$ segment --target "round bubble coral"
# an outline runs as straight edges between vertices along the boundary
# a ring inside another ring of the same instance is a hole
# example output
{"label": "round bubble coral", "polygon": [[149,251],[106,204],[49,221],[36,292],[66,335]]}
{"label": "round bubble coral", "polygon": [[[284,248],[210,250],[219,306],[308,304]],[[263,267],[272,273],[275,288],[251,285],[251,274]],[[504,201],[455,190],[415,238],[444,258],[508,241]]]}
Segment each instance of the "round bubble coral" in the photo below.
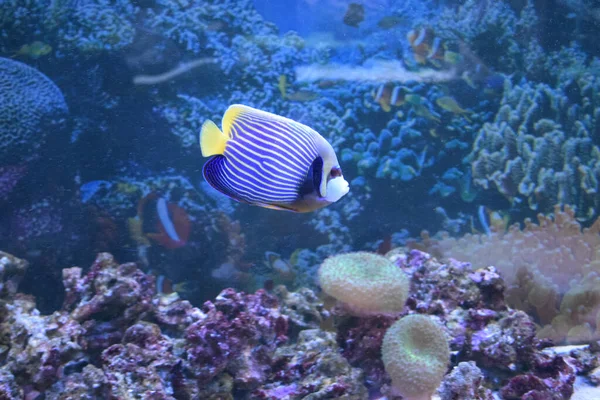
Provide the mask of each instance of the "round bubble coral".
{"label": "round bubble coral", "polygon": [[392,379],[393,392],[399,394],[406,400],[422,400],[429,399],[440,384],[447,370],[447,366],[450,358],[450,352],[449,345],[444,332],[440,326],[429,317],[424,315],[409,315],[394,323],[385,334],[382,345],[382,357],[385,369]]}
{"label": "round bubble coral", "polygon": [[4,163],[18,162],[30,159],[41,145],[48,134],[54,133],[63,123],[68,110],[63,95],[58,87],[46,76],[37,70],[23,63],[0,57],[0,121],[0,159]]}
{"label": "round bubble coral", "polygon": [[340,301],[348,310],[357,315],[374,314],[390,314],[402,311],[409,292],[409,281],[405,273],[385,257],[373,253],[363,252],[355,252],[328,257],[320,266],[318,274],[320,284],[324,292]]}

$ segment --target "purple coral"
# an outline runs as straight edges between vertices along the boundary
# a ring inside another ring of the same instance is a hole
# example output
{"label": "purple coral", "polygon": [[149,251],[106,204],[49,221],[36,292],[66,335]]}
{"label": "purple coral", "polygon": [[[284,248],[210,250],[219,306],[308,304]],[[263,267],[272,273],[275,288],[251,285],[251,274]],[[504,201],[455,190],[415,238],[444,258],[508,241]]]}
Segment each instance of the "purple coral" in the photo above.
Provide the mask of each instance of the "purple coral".
{"label": "purple coral", "polygon": [[342,350],[342,354],[347,358],[351,365],[359,367],[364,371],[365,377],[365,383],[367,387],[372,388],[379,387],[388,380],[385,373],[383,362],[381,358],[381,347],[384,336],[387,330],[394,322],[394,318],[385,316],[377,316],[366,318],[353,318],[342,323],[338,328],[337,342]]}
{"label": "purple coral", "polygon": [[262,290],[248,295],[236,292],[232,289],[226,289],[212,302],[206,302],[201,310],[206,314],[205,318],[189,326],[185,334],[189,366],[190,370],[199,381],[204,383],[209,381],[222,372],[226,370],[235,376],[235,386],[244,389],[252,389],[265,381],[271,358],[276,347],[287,340],[288,318],[280,314],[276,297]]}
{"label": "purple coral", "polygon": [[471,338],[470,346],[472,352],[471,356],[483,365],[482,366],[513,371],[522,369],[529,363],[534,351],[535,345],[535,336],[536,330],[535,325],[532,320],[525,312],[510,310],[505,317],[496,322],[492,320],[485,328],[473,332]]}
{"label": "purple coral", "polygon": [[88,349],[103,349],[120,341],[124,332],[130,324],[152,310],[152,297],[155,291],[154,280],[151,275],[147,275],[138,270],[134,263],[118,265],[112,256],[107,253],[100,253],[97,257],[88,274],[82,277],[80,268],[72,268],[63,270],[63,280],[66,292],[63,310],[70,313],[70,317],[84,326]]}
{"label": "purple coral", "polygon": [[492,391],[484,386],[484,376],[482,372],[473,361],[459,363],[445,378],[440,388],[441,400],[456,400],[460,399],[481,400],[493,400]]}
{"label": "purple coral", "polygon": [[537,353],[532,359],[531,372],[513,377],[501,390],[501,394],[504,399],[537,400],[563,400],[570,399],[573,394],[574,390],[573,386],[575,382],[575,370],[569,365],[565,361],[562,356]]}
{"label": "purple coral", "polygon": [[266,384],[252,392],[252,399],[278,400],[283,398],[297,400],[309,398],[322,399],[337,398],[360,399],[367,398],[367,391],[363,384],[363,374],[360,369],[351,367],[347,361],[339,354],[334,333],[316,329],[308,329],[300,332],[297,342],[278,348],[273,357],[273,365]]}
{"label": "purple coral", "polygon": [[[122,343],[113,345],[102,352],[102,365],[111,397],[116,399],[129,397],[128,393],[134,392],[141,394],[146,398],[165,399],[173,399],[173,389],[177,390],[178,371],[180,360],[174,355],[172,342],[162,335],[160,329],[157,325],[145,323],[138,323],[128,328],[123,337]],[[127,376],[134,376],[138,379],[127,379]]]}
{"label": "purple coral", "polygon": [[[248,295],[226,288],[214,301],[205,303],[201,310],[174,295],[154,296],[154,279],[137,269],[134,264],[117,264],[109,254],[100,254],[86,275],[78,268],[65,269],[63,276],[67,293],[63,309],[49,316],[40,316],[31,297],[16,293],[16,285],[11,279],[18,277],[28,264],[0,252],[0,277],[7,290],[0,291],[0,335],[9,339],[10,347],[0,346],[0,398],[32,398],[41,395],[50,400],[64,398],[123,398],[132,396],[151,399],[233,398],[247,399],[368,398],[367,388],[373,392],[390,382],[381,362],[381,341],[394,317],[347,318],[342,315],[337,334],[316,327],[317,322],[323,322],[322,305],[311,292],[285,293],[278,291],[280,298],[263,290]],[[455,361],[473,359],[484,369],[485,375],[472,363],[460,363],[446,379],[441,390],[444,399],[455,399],[462,395],[488,400],[487,385],[502,385],[501,392],[506,399],[567,399],[573,392],[575,373],[588,373],[598,365],[596,347],[562,356],[540,348],[531,319],[524,313],[504,308],[500,298],[484,295],[486,290],[503,286],[491,268],[472,273],[467,264],[442,263],[423,253],[391,255],[412,277],[414,303],[408,313],[414,314],[414,305],[433,314],[445,325],[446,332],[456,336],[451,344],[456,353]],[[290,337],[289,320],[294,319],[294,335]],[[461,302],[457,293],[464,293],[469,302]],[[438,282],[439,290],[430,290]]]}

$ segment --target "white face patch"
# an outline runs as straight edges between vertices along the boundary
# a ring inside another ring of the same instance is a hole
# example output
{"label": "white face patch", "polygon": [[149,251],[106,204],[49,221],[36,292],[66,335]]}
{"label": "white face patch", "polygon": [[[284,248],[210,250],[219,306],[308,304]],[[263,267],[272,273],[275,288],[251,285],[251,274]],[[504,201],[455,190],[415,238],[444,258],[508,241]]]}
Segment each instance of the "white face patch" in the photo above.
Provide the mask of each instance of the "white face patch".
{"label": "white face patch", "polygon": [[349,183],[341,176],[331,179],[327,184],[327,190],[325,198],[328,201],[332,203],[338,201],[342,197],[349,192]]}
{"label": "white face patch", "polygon": [[159,198],[157,201],[157,213],[159,217],[160,221],[164,228],[169,238],[176,242],[180,242],[181,240],[178,235],[169,214],[166,200],[163,198]]}

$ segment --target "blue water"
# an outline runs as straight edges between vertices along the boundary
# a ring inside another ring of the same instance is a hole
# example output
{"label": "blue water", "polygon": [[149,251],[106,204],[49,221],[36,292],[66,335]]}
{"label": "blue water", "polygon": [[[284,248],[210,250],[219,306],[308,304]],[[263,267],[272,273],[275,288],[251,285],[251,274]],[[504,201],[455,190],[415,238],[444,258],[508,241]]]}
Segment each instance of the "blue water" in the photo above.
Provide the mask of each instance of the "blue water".
{"label": "blue water", "polygon": [[[42,0],[25,4],[0,2],[0,248],[32,262],[21,288],[47,300],[39,303],[46,311],[60,307],[61,267],[90,264],[98,252],[112,252],[120,262],[135,261],[145,270],[178,282],[194,282],[184,295],[197,302],[209,299],[226,286],[252,291],[275,279],[264,254],[275,251],[298,271],[299,280],[283,282],[291,287],[316,284],[310,277],[315,265],[330,254],[363,249],[375,251],[390,240],[395,247],[426,230],[433,234],[444,229],[454,235],[489,232],[485,209],[499,212],[514,224],[541,213],[552,214],[554,204],[573,205],[581,225],[590,225],[597,216],[599,113],[598,8],[584,1],[578,8],[567,2],[511,1],[376,1],[372,2],[292,0],[219,1],[68,1],[63,4]],[[205,179],[198,137],[203,123],[210,119],[219,126],[228,106],[239,103],[291,119],[315,130],[332,146],[351,191],[334,204],[309,213],[293,213],[242,203],[215,190]]]}

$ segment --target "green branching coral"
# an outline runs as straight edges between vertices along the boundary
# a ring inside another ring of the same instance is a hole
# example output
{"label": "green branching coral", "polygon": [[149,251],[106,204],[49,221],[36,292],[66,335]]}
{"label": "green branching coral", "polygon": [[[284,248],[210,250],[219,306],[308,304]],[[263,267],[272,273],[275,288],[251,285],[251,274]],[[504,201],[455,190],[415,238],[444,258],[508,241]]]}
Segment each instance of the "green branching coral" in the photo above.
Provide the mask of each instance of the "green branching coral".
{"label": "green branching coral", "polygon": [[320,266],[318,274],[320,284],[324,292],[345,304],[354,314],[381,314],[401,312],[407,299],[409,288],[409,280],[402,270],[386,258],[377,254],[365,252],[355,252],[328,257]]}
{"label": "green branching coral", "polygon": [[440,384],[446,372],[450,357],[449,345],[444,332],[441,327],[428,316],[415,314],[407,316],[394,323],[385,334],[382,345],[382,356],[385,369],[392,379],[393,391],[403,396],[407,400],[428,400]]}
{"label": "green branching coral", "polygon": [[501,107],[494,121],[485,124],[476,137],[469,159],[472,163],[472,173],[475,183],[486,189],[494,187],[514,203],[527,202],[531,209],[549,213],[555,204],[569,204],[575,207],[578,218],[590,218],[597,214],[600,201],[598,194],[598,181],[600,177],[600,149],[592,142],[600,129],[600,79],[592,75],[585,75],[558,89],[552,89],[548,85],[523,83],[514,87],[507,81]]}

